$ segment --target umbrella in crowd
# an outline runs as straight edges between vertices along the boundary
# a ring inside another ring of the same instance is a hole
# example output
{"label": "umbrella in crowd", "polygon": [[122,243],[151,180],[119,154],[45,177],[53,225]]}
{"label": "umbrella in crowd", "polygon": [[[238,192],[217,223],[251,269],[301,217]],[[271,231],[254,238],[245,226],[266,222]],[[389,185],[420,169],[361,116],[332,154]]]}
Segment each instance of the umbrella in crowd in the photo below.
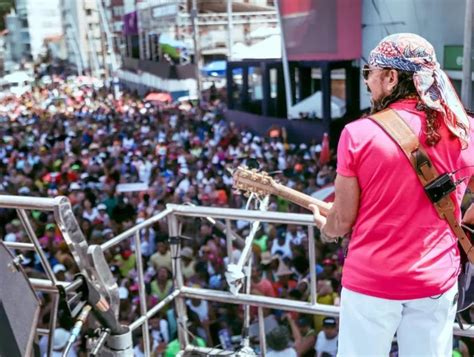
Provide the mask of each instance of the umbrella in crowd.
{"label": "umbrella in crowd", "polygon": [[152,101],[159,102],[168,103],[172,101],[172,98],[170,94],[162,92],[159,93],[155,92],[151,92],[153,93],[149,93],[145,98],[145,101]]}

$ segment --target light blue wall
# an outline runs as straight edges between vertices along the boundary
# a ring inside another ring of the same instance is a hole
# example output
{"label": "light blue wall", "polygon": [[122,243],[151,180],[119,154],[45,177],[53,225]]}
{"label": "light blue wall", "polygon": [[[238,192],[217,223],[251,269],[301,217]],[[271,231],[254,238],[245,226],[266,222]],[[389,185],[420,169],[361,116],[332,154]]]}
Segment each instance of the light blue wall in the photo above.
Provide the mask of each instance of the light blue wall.
{"label": "light blue wall", "polygon": [[[362,52],[365,59],[370,51],[381,39],[389,34],[404,32],[411,32],[421,35],[432,43],[436,51],[438,61],[443,65],[443,50],[445,45],[463,45],[463,40],[465,9],[465,0],[362,0]],[[368,107],[370,102],[364,83],[361,80],[361,108]]]}

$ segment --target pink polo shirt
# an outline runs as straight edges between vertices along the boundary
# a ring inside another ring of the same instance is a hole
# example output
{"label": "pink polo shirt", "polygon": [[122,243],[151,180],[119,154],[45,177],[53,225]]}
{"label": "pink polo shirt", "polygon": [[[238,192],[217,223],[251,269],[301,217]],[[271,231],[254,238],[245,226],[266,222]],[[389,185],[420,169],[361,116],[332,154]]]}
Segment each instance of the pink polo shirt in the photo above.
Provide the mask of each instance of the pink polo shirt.
{"label": "pink polo shirt", "polygon": [[[337,173],[342,176],[357,177],[361,191],[359,211],[354,225],[344,266],[342,284],[346,289],[376,297],[399,300],[420,298],[441,294],[456,283],[459,270],[459,253],[455,237],[446,221],[440,219],[431,202],[427,197],[411,165],[399,146],[376,124],[371,119],[361,119],[347,125],[341,135],[338,147],[338,160]],[[459,141],[451,134],[443,123],[439,131],[443,139],[433,148],[425,145],[425,135],[421,125],[424,121],[424,113],[415,110],[416,100],[403,100],[391,105],[418,135],[433,163],[440,173],[449,172],[474,164],[474,124],[471,120],[471,143],[467,149],[461,151]],[[455,176],[456,180],[467,177],[452,194],[456,202],[457,217],[461,218],[459,206],[474,168],[461,169]]]}

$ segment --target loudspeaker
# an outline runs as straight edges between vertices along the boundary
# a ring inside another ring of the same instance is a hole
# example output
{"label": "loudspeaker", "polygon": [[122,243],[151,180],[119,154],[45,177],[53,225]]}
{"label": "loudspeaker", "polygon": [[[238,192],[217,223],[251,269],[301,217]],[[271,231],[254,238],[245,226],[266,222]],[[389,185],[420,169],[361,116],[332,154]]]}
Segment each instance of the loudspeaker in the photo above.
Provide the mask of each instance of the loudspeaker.
{"label": "loudspeaker", "polygon": [[11,251],[0,241],[0,357],[31,356],[33,345],[40,309],[40,303],[33,288],[29,282],[28,278],[21,265],[14,263],[14,257]]}

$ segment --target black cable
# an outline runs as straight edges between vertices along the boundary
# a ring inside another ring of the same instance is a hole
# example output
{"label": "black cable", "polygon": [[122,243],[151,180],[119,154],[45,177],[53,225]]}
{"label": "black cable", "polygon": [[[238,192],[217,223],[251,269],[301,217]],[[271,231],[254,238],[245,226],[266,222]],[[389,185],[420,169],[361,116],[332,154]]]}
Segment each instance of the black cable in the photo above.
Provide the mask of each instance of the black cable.
{"label": "black cable", "polygon": [[467,179],[467,176],[464,177],[456,181],[454,181],[454,185],[456,185],[456,186],[460,184],[465,180]]}
{"label": "black cable", "polygon": [[[470,167],[474,167],[474,165],[467,165],[469,166],[465,166],[458,169],[449,173],[449,176],[452,177],[459,171]],[[454,181],[454,185],[456,186],[460,184],[468,178],[469,177],[465,176],[460,179]]]}
{"label": "black cable", "polygon": [[451,172],[450,175],[454,175],[455,174],[459,171],[467,168],[474,167],[474,165],[468,165],[463,167],[462,167],[456,170]]}

